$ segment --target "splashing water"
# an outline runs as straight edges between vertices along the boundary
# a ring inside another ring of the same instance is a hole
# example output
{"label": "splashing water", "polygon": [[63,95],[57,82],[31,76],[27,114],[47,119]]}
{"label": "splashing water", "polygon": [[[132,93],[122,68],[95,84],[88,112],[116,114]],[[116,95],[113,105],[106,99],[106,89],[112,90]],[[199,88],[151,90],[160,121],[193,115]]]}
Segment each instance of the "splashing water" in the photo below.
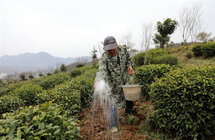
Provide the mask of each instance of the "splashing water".
{"label": "splashing water", "polygon": [[95,109],[100,108],[102,109],[103,117],[104,115],[105,119],[109,119],[109,100],[108,100],[111,90],[108,84],[104,82],[106,81],[103,80],[101,80],[97,82],[93,97],[93,110],[94,108],[93,113],[95,110]]}
{"label": "splashing water", "polygon": [[106,85],[106,84],[104,80],[100,80],[97,85],[95,89],[96,94],[97,93],[100,93],[106,91],[104,90]]}
{"label": "splashing water", "polygon": [[97,80],[95,88],[93,97],[93,101],[91,111],[92,112],[91,117],[91,138],[92,140],[96,138],[107,139],[114,139],[112,134],[109,133],[109,125],[110,113],[110,109],[109,98],[111,94],[111,89],[109,85],[102,79],[98,80]]}

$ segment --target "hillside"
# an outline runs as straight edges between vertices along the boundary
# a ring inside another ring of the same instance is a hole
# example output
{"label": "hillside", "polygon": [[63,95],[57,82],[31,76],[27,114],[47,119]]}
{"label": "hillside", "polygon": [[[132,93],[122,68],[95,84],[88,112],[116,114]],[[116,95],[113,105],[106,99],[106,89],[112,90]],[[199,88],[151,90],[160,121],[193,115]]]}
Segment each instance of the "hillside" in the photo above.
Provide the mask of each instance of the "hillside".
{"label": "hillside", "polygon": [[191,45],[187,46],[180,46],[176,48],[170,48],[167,50],[171,53],[169,54],[178,58],[179,66],[193,65],[194,63],[194,65],[205,64],[215,64],[215,57],[209,58],[205,59],[207,58],[201,57],[196,57],[192,56],[192,58],[188,59],[186,56],[186,55],[188,52],[192,53],[192,48],[196,45]]}

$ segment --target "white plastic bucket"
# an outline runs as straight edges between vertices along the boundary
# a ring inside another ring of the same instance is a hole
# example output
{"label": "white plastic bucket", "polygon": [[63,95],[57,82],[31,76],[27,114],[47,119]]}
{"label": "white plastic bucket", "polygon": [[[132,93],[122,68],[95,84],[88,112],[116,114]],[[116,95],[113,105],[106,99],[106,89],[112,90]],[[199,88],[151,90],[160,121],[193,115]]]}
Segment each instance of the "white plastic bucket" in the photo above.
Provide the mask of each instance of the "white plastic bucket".
{"label": "white plastic bucket", "polygon": [[139,85],[125,85],[123,86],[122,87],[124,92],[125,98],[126,100],[131,101],[135,101],[139,99],[140,99],[141,91],[141,87],[143,86]]}

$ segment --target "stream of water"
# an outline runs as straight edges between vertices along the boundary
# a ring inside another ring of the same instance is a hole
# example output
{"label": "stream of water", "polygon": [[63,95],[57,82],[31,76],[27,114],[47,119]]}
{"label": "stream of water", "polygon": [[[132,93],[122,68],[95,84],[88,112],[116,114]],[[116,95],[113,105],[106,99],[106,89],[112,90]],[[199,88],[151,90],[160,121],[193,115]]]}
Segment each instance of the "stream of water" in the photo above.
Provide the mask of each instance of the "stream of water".
{"label": "stream of water", "polygon": [[114,135],[111,133],[109,131],[110,110],[109,97],[111,93],[111,89],[107,83],[106,84],[104,80],[98,80],[100,81],[96,82],[96,85],[93,97],[93,101],[91,111],[92,112],[91,117],[91,133],[93,134],[91,138],[93,140],[97,139],[92,137],[95,137],[95,134],[102,138],[102,140],[104,139],[105,140],[114,139]]}

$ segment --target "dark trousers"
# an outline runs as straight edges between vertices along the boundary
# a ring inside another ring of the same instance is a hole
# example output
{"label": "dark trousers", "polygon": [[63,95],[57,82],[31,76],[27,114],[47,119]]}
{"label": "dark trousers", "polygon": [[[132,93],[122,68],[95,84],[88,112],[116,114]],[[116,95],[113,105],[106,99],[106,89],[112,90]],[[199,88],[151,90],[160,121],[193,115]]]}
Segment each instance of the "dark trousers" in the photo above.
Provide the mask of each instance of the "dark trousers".
{"label": "dark trousers", "polygon": [[110,105],[110,112],[109,116],[110,114],[109,119],[109,128],[115,127],[116,126],[117,128],[118,124],[118,110],[116,106],[114,106]]}
{"label": "dark trousers", "polygon": [[126,99],[126,114],[131,114],[133,112],[133,108],[134,104],[133,101],[127,101]]}

